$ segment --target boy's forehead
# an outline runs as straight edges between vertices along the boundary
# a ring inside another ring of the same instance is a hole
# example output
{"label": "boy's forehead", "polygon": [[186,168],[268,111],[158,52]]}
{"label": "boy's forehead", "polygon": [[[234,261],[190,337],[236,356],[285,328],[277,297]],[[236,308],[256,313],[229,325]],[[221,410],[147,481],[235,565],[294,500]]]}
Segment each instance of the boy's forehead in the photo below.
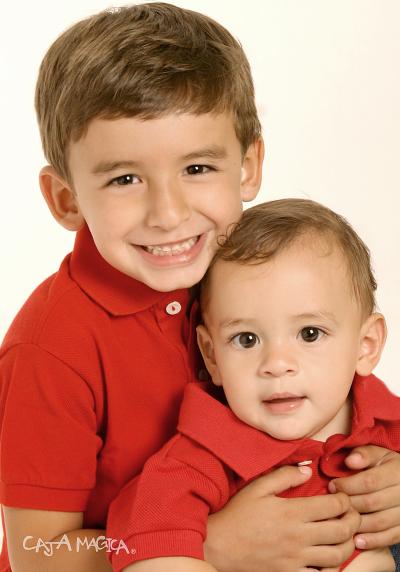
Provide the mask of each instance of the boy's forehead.
{"label": "boy's forehead", "polygon": [[87,124],[78,138],[71,141],[71,145],[97,137],[101,137],[106,133],[117,138],[131,133],[142,136],[159,132],[171,134],[171,144],[177,139],[177,133],[182,134],[187,133],[187,138],[193,135],[211,139],[224,137],[227,133],[235,135],[235,126],[232,114],[227,112],[219,113],[207,113],[197,114],[172,112],[156,117],[145,118],[138,116],[124,116],[115,118],[95,117]]}
{"label": "boy's forehead", "polygon": [[178,159],[189,160],[201,157],[212,159],[223,159],[228,154],[241,152],[240,143],[236,134],[232,114],[226,113],[183,114],[173,113],[154,118],[146,119],[138,117],[123,117],[111,119],[97,117],[91,120],[82,136],[77,141],[71,141],[68,147],[68,160],[70,164],[77,161],[90,166],[91,170],[98,171],[115,162],[123,162],[146,159],[157,156],[164,157],[174,156]]}

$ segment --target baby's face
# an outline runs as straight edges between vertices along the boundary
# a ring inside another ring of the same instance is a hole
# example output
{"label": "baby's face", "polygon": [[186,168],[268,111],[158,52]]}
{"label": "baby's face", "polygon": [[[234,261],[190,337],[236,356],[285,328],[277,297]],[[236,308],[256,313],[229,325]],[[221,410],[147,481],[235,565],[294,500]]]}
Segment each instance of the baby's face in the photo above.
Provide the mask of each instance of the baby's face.
{"label": "baby's face", "polygon": [[201,279],[207,268],[217,245],[216,238],[225,231],[228,225],[240,217],[242,210],[242,200],[251,200],[259,189],[262,155],[255,152],[255,146],[251,146],[243,160],[239,141],[236,136],[232,117],[228,114],[171,114],[156,119],[122,118],[113,120],[95,119],[90,123],[87,133],[78,141],[70,145],[69,164],[72,175],[75,202],[90,230],[100,254],[115,268],[159,291],[169,291],[193,285]]}
{"label": "baby's face", "polygon": [[345,262],[338,249],[326,245],[313,246],[304,242],[297,242],[269,261],[256,265],[243,265],[233,262],[218,261],[212,271],[205,314],[206,327],[200,326],[199,341],[204,355],[212,349],[213,359],[206,358],[206,363],[215,384],[223,386],[230,407],[241,420],[279,439],[296,439],[306,437],[324,440],[333,433],[346,433],[350,428],[351,405],[349,393],[361,350],[362,312],[352,293]]}

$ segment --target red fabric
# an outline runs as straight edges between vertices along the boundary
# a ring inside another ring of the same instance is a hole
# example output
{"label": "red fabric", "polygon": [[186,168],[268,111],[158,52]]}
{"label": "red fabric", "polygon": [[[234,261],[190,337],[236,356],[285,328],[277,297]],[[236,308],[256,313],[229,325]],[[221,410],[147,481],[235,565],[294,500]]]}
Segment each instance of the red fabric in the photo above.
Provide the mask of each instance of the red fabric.
{"label": "red fabric", "polygon": [[312,461],[313,475],[307,483],[283,493],[284,497],[310,496],[327,494],[327,485],[331,478],[350,474],[344,463],[344,458],[354,446],[370,443],[400,451],[400,399],[391,393],[374,375],[367,378],[356,377],[353,384],[353,418],[351,435],[333,435],[325,443],[309,439],[290,441],[279,441],[243,423],[233,413],[224,403],[220,390],[207,383],[191,383],[187,385],[179,419],[178,434],[147,462],[140,476],[127,485],[111,505],[108,522],[108,535],[114,538],[122,538],[133,555],[123,551],[111,555],[113,569],[118,572],[132,562],[160,556],[189,556],[202,559],[208,513],[220,510],[231,496],[252,480],[279,465],[294,464],[304,461]]}
{"label": "red fabric", "polygon": [[[104,528],[109,504],[126,482],[140,471],[146,459],[163,445],[174,433],[184,386],[193,377],[195,344],[192,333],[194,329],[185,315],[188,299],[187,290],[165,293],[157,292],[112,268],[99,254],[86,227],[78,233],[73,253],[65,258],[58,272],[38,287],[25,304],[11,326],[0,351],[0,502],[7,506],[37,509],[84,512],[84,528]],[[177,300],[183,308],[178,314],[168,315],[166,305]],[[1,572],[10,571],[4,548],[0,562]],[[194,350],[189,358],[188,345]]]}

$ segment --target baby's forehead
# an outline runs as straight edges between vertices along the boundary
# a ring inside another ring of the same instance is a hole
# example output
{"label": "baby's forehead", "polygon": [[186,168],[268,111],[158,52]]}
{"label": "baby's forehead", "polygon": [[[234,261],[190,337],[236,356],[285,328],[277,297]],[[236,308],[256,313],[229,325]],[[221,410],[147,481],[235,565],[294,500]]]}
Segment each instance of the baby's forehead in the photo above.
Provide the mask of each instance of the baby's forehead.
{"label": "baby's forehead", "polygon": [[262,255],[257,254],[256,246],[254,249],[254,257],[250,254],[244,259],[231,254],[225,257],[223,245],[219,252],[217,252],[209,270],[210,275],[217,273],[222,268],[225,270],[229,268],[229,273],[234,274],[237,272],[242,274],[246,268],[250,269],[255,268],[266,268],[279,262],[284,258],[302,256],[310,260],[323,258],[327,265],[335,266],[342,265],[347,268],[349,265],[349,261],[338,239],[330,232],[322,233],[311,230],[302,233],[295,237],[287,244],[274,248],[266,249]]}
{"label": "baby's forehead", "polygon": [[[227,259],[217,253],[201,286],[201,304],[203,311],[208,307],[211,297],[218,293],[223,295],[229,283],[229,291],[240,290],[243,282],[254,284],[254,289],[262,286],[262,281],[256,286],[257,278],[279,280],[280,270],[287,272],[287,268],[291,269],[293,263],[293,274],[286,283],[293,291],[293,296],[297,294],[296,282],[296,274],[309,267],[311,274],[314,268],[320,268],[324,271],[325,281],[331,276],[338,277],[337,284],[343,297],[348,295],[355,304],[359,305],[359,301],[354,294],[354,286],[348,260],[339,243],[328,236],[319,236],[315,233],[306,235],[294,240],[288,245],[269,256],[264,258],[254,257],[243,260],[232,257]],[[277,269],[278,273],[273,271]]]}

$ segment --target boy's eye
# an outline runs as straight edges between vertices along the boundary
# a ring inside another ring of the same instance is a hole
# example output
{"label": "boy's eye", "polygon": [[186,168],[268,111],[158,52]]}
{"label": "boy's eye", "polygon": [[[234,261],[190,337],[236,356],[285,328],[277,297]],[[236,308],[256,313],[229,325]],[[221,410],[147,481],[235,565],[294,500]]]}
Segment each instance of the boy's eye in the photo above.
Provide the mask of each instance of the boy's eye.
{"label": "boy's eye", "polygon": [[249,349],[255,346],[260,341],[257,335],[251,332],[243,332],[234,336],[231,341],[235,346],[240,348]]}
{"label": "boy's eye", "polygon": [[109,183],[116,186],[125,186],[130,185],[135,183],[139,180],[137,176],[132,174],[127,174],[118,177],[114,179]]}
{"label": "boy's eye", "polygon": [[316,327],[312,326],[308,326],[301,329],[300,334],[302,338],[305,342],[314,342],[320,339],[325,333],[320,329]]}
{"label": "boy's eye", "polygon": [[199,175],[204,174],[212,170],[212,168],[206,165],[194,164],[196,165],[191,165],[185,169],[189,175]]}

